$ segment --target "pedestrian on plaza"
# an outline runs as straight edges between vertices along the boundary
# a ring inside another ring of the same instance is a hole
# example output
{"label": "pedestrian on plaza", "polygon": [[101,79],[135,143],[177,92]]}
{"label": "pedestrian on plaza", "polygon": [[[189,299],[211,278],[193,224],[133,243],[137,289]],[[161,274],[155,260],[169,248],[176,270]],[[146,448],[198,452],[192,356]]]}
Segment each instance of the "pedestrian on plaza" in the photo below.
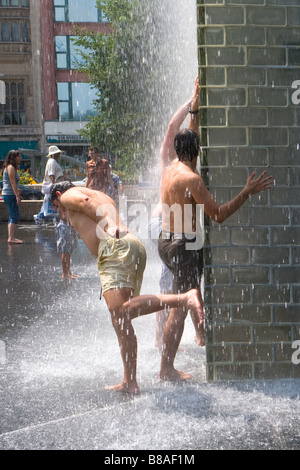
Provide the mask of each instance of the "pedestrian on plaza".
{"label": "pedestrian on plaza", "polygon": [[79,276],[71,273],[71,260],[72,254],[77,245],[78,239],[77,234],[63,214],[61,212],[59,221],[56,226],[57,244],[57,248],[58,252],[61,256],[62,268],[62,279],[75,279]]}
{"label": "pedestrian on plaza", "polygon": [[51,217],[53,219],[57,219],[58,215],[56,209],[51,205],[50,198],[50,191],[53,184],[55,184],[60,177],[63,177],[63,171],[61,167],[58,163],[58,159],[60,158],[62,151],[56,146],[50,146],[49,148],[47,157],[48,159],[45,170],[45,173],[42,185],[42,191],[44,195],[44,198],[40,213],[34,216],[34,220],[37,225],[41,225],[43,219]]}
{"label": "pedestrian on plaza", "polygon": [[119,176],[111,170],[111,176],[113,184],[113,188],[110,184],[109,189],[107,194],[113,199],[117,206],[118,209],[119,207],[119,197],[122,196],[123,192],[123,183]]}
{"label": "pedestrian on plaza", "polygon": [[109,188],[112,187],[112,194],[114,195],[115,191],[113,181],[111,175],[111,168],[108,160],[100,157],[100,153],[98,147],[92,146],[89,150],[89,156],[90,160],[87,161],[86,166],[86,176],[87,174],[86,183],[86,187],[90,189],[98,190],[108,194]]}
{"label": "pedestrian on plaza", "polygon": [[[78,237],[76,232],[69,223],[66,211],[60,210],[55,227],[57,243],[57,250],[61,257],[62,269],[62,278],[70,280],[71,279],[75,279],[80,276],[71,273],[71,260],[72,254],[78,243]],[[57,178],[56,183],[69,181],[67,182],[71,183],[68,177],[61,176]]]}
{"label": "pedestrian on plaza", "polygon": [[22,157],[20,152],[16,150],[12,150],[8,152],[2,168],[3,180],[2,196],[9,213],[8,224],[8,244],[21,244],[24,242],[15,236],[20,217],[19,206],[21,202],[21,191],[18,186],[20,178],[18,172],[19,167],[22,160]]}

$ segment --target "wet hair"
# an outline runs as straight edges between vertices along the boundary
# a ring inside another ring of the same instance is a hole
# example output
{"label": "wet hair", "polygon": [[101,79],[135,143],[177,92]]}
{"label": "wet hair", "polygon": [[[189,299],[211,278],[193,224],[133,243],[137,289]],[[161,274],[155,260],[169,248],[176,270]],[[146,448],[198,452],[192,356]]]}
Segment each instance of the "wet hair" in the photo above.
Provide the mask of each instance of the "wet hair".
{"label": "wet hair", "polygon": [[183,129],[175,136],[174,145],[175,150],[178,157],[180,161],[185,161],[183,160],[191,161],[198,156],[199,152],[200,144],[200,140],[199,135],[190,129]]}
{"label": "wet hair", "polygon": [[16,170],[17,168],[17,162],[16,160],[20,153],[18,150],[10,150],[7,155],[4,161],[2,169],[2,173],[4,172],[5,168],[6,168],[10,165],[12,165]]}
{"label": "wet hair", "polygon": [[65,181],[60,181],[56,183],[51,187],[50,194],[50,200],[53,201],[57,199],[57,195],[56,192],[58,191],[62,193],[63,193],[75,186],[71,181],[69,181],[63,180]]}
{"label": "wet hair", "polygon": [[100,153],[99,150],[100,149],[96,146],[91,146],[89,149],[89,151],[92,151],[98,154]]}

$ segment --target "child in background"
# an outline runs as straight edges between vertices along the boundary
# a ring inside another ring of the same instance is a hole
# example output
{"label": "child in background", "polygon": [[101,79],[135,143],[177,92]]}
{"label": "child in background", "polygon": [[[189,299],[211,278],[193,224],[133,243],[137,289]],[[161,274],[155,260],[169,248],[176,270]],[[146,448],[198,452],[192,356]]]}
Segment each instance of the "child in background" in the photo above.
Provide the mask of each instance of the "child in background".
{"label": "child in background", "polygon": [[70,269],[71,265],[71,258],[73,251],[77,245],[77,235],[74,230],[66,220],[60,219],[56,226],[57,242],[57,251],[61,254],[62,268],[62,278],[70,279],[74,279],[79,276],[72,274]]}

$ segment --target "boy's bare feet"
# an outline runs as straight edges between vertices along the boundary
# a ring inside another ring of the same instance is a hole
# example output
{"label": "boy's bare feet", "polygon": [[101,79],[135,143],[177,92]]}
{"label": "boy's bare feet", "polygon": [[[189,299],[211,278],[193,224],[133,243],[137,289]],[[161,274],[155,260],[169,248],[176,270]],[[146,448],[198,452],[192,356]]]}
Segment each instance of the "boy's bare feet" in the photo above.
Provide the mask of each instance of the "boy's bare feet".
{"label": "boy's bare feet", "polygon": [[179,371],[172,367],[163,371],[161,370],[159,375],[159,379],[163,381],[186,381],[191,379],[194,377],[190,374],[184,373],[180,371]]}
{"label": "boy's bare feet", "polygon": [[23,244],[24,242],[22,240],[15,238],[13,239],[8,239],[8,244]]}
{"label": "boy's bare feet", "polygon": [[105,389],[108,390],[123,392],[138,395],[140,392],[140,390],[137,384],[135,383],[130,384],[121,382],[121,384],[113,386],[106,386]]}

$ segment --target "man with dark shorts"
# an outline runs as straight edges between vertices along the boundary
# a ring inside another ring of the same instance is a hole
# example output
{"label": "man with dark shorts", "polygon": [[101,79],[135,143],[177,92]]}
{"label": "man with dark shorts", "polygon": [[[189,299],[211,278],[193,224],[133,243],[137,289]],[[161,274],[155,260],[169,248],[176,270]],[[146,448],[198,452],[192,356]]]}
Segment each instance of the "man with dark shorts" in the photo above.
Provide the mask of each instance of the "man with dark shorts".
{"label": "man with dark shorts", "polygon": [[[273,181],[272,176],[266,177],[266,171],[262,172],[259,177],[255,180],[255,171],[251,174],[241,192],[229,201],[219,205],[212,196],[201,177],[195,170],[200,147],[199,135],[191,129],[185,129],[176,134],[174,145],[178,159],[172,163],[165,171],[162,179],[161,190],[162,214],[162,232],[159,242],[159,252],[163,260],[176,277],[174,294],[192,283],[194,288],[200,289],[199,280],[203,265],[201,254],[201,243],[197,243],[197,238],[200,234],[198,230],[200,226],[198,219],[198,208],[202,208],[205,214],[218,223],[222,223],[242,206],[250,196],[270,188]],[[176,309],[171,309],[164,333],[162,359],[162,364],[160,374],[161,379],[174,379],[178,376],[184,379],[192,377],[177,371],[174,367],[174,361],[183,333],[185,317],[182,321],[173,322],[176,315]],[[201,313],[202,319],[201,323],[203,345],[205,344],[204,321],[203,309]],[[195,251],[187,244],[192,242],[192,236],[196,237]]]}
{"label": "man with dark shorts", "polygon": [[187,250],[186,247],[191,243],[195,243],[195,239],[187,239],[184,234],[176,234],[162,230],[159,245],[159,253],[160,257],[165,264],[174,275],[173,288],[173,293],[177,293],[184,292],[193,288],[199,290],[203,268],[203,248],[192,250]]}

